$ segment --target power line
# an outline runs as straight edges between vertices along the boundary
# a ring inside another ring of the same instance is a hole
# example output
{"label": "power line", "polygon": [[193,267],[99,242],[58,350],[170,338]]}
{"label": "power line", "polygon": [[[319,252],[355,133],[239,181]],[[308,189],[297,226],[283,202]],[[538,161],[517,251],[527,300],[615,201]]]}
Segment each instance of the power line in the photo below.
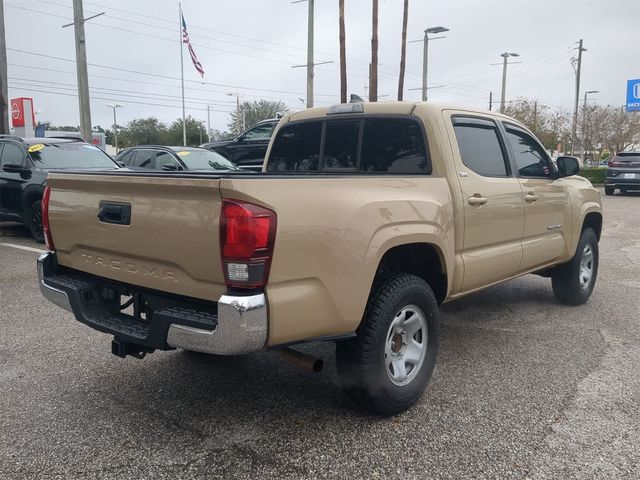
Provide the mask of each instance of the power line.
{"label": "power line", "polygon": [[[186,82],[223,87],[237,89],[256,91],[262,91],[266,92],[287,94],[294,95],[305,95],[300,92],[291,92],[280,90],[260,88],[239,86],[237,85],[225,84],[195,80],[191,80],[185,79]],[[145,72],[99,64],[90,63],[87,65],[94,67],[107,69],[147,76],[159,78],[163,78],[173,80],[180,80],[180,78],[166,75]],[[68,62],[75,63],[76,60],[19,49],[11,48],[7,48],[7,50],[36,56]],[[315,94],[318,96],[337,97],[335,94]]]}

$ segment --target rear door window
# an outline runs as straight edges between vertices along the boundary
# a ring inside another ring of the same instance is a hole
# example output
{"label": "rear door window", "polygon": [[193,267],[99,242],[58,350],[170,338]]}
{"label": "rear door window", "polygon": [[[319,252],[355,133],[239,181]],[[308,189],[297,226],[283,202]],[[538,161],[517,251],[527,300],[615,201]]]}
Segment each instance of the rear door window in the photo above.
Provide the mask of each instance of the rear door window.
{"label": "rear door window", "polygon": [[320,157],[320,149],[322,129],[322,122],[306,122],[287,125],[280,129],[272,147],[268,164],[268,171],[297,171],[301,172],[318,170]]}
{"label": "rear door window", "polygon": [[136,151],[135,156],[133,160],[133,166],[143,168],[155,168],[155,151],[148,149],[140,149]]}
{"label": "rear door window", "polygon": [[453,123],[462,163],[476,173],[483,176],[508,176],[506,157],[500,139],[496,124],[492,121],[482,119],[466,117],[453,117]]}
{"label": "rear door window", "polygon": [[7,164],[12,164],[22,166],[25,158],[25,153],[22,148],[12,143],[6,142],[2,151],[2,155],[0,160],[0,164],[3,166]]}

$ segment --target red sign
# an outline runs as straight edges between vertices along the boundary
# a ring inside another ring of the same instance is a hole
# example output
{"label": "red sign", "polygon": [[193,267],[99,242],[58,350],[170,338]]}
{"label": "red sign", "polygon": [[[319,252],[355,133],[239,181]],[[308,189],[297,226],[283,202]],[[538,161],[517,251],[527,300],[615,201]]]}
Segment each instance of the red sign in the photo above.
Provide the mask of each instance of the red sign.
{"label": "red sign", "polygon": [[[31,98],[20,97],[11,100],[11,109],[12,123],[13,127],[23,127],[27,126],[27,115],[31,115],[31,126],[35,125],[35,117],[33,109],[33,101]],[[28,111],[30,108],[31,112]]]}

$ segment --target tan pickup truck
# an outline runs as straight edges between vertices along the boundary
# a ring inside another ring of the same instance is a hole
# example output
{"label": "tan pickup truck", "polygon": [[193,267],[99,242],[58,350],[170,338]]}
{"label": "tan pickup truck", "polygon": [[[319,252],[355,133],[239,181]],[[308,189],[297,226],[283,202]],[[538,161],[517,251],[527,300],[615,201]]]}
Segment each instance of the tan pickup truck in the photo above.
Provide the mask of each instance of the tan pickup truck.
{"label": "tan pickup truck", "polygon": [[500,114],[428,103],[389,102],[344,104],[292,113],[282,119],[274,133],[262,174],[131,171],[51,173],[43,202],[44,229],[50,251],[38,259],[41,290],[50,301],[72,312],[81,323],[114,336],[113,354],[142,357],[145,353],[176,348],[221,355],[250,353],[310,341],[335,340],[338,376],[346,391],[363,407],[382,414],[393,414],[408,408],[420,397],[434,369],[438,345],[438,305],[522,274],[537,273],[551,278],[554,295],[563,303],[578,305],[588,300],[596,281],[602,212],[599,192],[585,179],[576,175],[579,166],[573,157],[560,157],[555,165],[537,139],[517,121]]}

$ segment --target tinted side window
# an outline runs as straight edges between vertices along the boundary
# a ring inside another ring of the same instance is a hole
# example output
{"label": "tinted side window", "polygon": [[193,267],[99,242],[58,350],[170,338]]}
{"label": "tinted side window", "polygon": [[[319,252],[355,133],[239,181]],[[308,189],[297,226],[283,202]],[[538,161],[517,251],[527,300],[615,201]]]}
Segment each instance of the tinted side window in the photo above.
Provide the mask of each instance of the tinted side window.
{"label": "tinted side window", "polygon": [[166,165],[174,165],[178,169],[180,169],[177,163],[174,158],[170,153],[166,152],[158,152],[156,158],[156,164],[154,168],[158,169],[162,169]]}
{"label": "tinted side window", "polygon": [[18,146],[12,143],[5,143],[2,151],[2,155],[0,161],[1,165],[9,164],[13,164],[22,165],[25,157],[24,151]]}
{"label": "tinted side window", "polygon": [[250,140],[266,140],[270,138],[273,130],[276,124],[264,124],[266,125],[261,125],[251,129],[247,131],[244,135],[244,139],[249,141]]}
{"label": "tinted side window", "polygon": [[507,176],[508,172],[502,147],[499,139],[497,127],[493,122],[473,119],[467,119],[456,117],[454,121],[454,128],[461,157],[464,164],[477,174],[485,176]]}
{"label": "tinted side window", "polygon": [[551,172],[548,156],[546,152],[531,135],[519,129],[511,127],[505,124],[507,133],[506,137],[511,147],[514,157],[517,169],[520,176],[549,177]]}
{"label": "tinted side window", "polygon": [[357,164],[357,158],[360,127],[361,122],[358,120],[352,121],[327,121],[326,126],[323,162],[323,169],[355,169]]}
{"label": "tinted side window", "polygon": [[283,126],[279,131],[272,147],[268,163],[268,171],[311,171],[318,170],[319,164],[322,122],[308,122]]}
{"label": "tinted side window", "polygon": [[411,119],[387,118],[371,119],[364,120],[363,140],[360,165],[360,170],[364,172],[412,173],[431,173],[423,133],[418,123]]}
{"label": "tinted side window", "polygon": [[128,151],[116,157],[117,161],[121,162],[127,166],[131,165],[135,151]]}
{"label": "tinted side window", "polygon": [[155,151],[151,150],[142,149],[136,151],[134,160],[133,161],[133,166],[137,167],[148,168],[154,168]]}

